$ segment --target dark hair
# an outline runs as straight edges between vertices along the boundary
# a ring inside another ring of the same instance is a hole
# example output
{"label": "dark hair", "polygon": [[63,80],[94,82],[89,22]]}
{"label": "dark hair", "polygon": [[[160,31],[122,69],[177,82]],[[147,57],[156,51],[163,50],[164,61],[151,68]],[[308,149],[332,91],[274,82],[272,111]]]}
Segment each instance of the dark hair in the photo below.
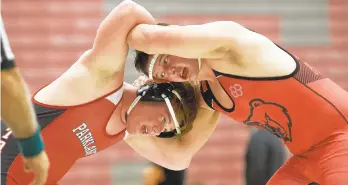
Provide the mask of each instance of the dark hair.
{"label": "dark hair", "polygon": [[149,60],[149,55],[146,53],[141,51],[135,50],[135,62],[134,60],[135,67],[137,71],[142,73],[146,75],[147,77],[148,75],[147,67]]}
{"label": "dark hair", "polygon": [[[137,71],[142,73],[148,76],[148,72],[147,65],[148,67],[149,57],[150,55],[144,52],[137,50],[135,50],[135,59],[134,64]],[[169,24],[165,23],[157,23],[157,25],[164,26],[169,26]]]}

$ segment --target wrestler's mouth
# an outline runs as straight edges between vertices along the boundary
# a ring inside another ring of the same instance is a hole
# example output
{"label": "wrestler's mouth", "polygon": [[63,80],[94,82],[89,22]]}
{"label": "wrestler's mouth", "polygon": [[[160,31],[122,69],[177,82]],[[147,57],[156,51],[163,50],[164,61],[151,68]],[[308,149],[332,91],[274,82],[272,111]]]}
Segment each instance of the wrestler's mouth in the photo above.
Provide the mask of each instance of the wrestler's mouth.
{"label": "wrestler's mouth", "polygon": [[180,75],[181,78],[185,80],[188,78],[189,73],[187,68],[185,67],[184,67],[181,72]]}

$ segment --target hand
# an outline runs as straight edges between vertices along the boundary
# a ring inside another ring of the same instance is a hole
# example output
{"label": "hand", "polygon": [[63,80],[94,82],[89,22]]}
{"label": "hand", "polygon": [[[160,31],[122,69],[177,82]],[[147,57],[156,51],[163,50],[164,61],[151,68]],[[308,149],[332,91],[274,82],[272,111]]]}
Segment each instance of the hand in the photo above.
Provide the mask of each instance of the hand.
{"label": "hand", "polygon": [[165,178],[164,169],[156,165],[152,165],[152,166],[147,168],[144,170],[144,174],[143,185],[157,185],[163,182],[164,182]]}
{"label": "hand", "polygon": [[139,88],[144,85],[152,81],[147,77],[148,76],[142,75],[138,77],[139,78],[135,80],[132,84],[134,87]]}
{"label": "hand", "polygon": [[48,176],[48,171],[50,164],[49,160],[45,151],[43,151],[37,155],[33,157],[25,158],[25,156],[23,160],[24,162],[24,168],[26,172],[30,172],[34,173],[35,176],[33,181],[32,181],[31,185],[41,185],[45,184],[46,181]]}

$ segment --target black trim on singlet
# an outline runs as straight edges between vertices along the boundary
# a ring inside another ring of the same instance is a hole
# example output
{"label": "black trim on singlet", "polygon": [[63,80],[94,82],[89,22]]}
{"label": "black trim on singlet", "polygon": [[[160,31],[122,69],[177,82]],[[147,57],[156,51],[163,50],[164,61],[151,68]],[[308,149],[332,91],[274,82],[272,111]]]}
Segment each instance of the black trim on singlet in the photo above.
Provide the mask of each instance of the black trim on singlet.
{"label": "black trim on singlet", "polygon": [[61,109],[45,107],[45,106],[37,104],[34,102],[33,104],[34,106],[38,122],[41,127],[41,131],[43,129],[52,122],[58,117],[66,111],[68,109]]}
{"label": "black trim on singlet", "polygon": [[[200,90],[203,98],[206,103],[210,107],[215,110],[213,107],[213,101],[222,109],[226,112],[233,112],[235,109],[235,103],[234,101],[222,86],[221,86],[222,88],[228,96],[232,102],[233,104],[232,108],[226,108],[221,104],[220,103],[215,96],[212,91],[208,82],[209,81],[201,81],[200,84]],[[205,82],[206,84],[207,89],[204,93],[202,83]]]}
{"label": "black trim on singlet", "polygon": [[[276,77],[248,77],[223,73],[215,70],[213,70],[215,77],[217,78],[220,76],[225,76],[231,78],[253,81],[267,81],[280,80],[284,80],[295,76],[300,70],[300,63],[295,56],[280,46],[274,43],[275,45],[284,51],[291,56],[294,60],[296,64],[296,67],[294,71],[288,75]],[[203,90],[203,86],[202,88],[203,80],[199,83],[201,84],[200,90],[203,98],[207,105],[211,108],[215,110],[212,105],[213,105],[213,101],[222,109],[226,112],[233,112],[235,108],[235,103],[231,97],[230,97],[228,92],[223,87],[219,81],[221,87],[222,87],[233,103],[233,107],[230,109],[228,109],[222,106],[216,98],[213,93],[207,81],[204,81],[206,84],[207,89],[204,93]]]}
{"label": "black trim on singlet", "polygon": [[299,62],[296,57],[286,50],[280,46],[276,44],[275,45],[284,51],[291,56],[294,60],[296,64],[296,66],[295,70],[291,73],[287,75],[276,77],[249,77],[236,75],[228,74],[220,72],[213,70],[216,77],[220,76],[224,76],[232,78],[245,80],[260,81],[269,81],[278,80],[282,80],[290,78],[294,76],[298,73],[300,69],[300,65]]}

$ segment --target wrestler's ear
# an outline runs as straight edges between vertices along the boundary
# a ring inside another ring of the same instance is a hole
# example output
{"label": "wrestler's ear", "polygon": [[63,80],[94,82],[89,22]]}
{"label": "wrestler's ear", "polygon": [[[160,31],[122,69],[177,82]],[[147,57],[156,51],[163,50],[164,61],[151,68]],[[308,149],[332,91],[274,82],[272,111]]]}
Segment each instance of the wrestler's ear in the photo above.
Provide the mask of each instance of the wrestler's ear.
{"label": "wrestler's ear", "polygon": [[253,108],[257,107],[265,103],[264,102],[264,101],[260,99],[254,99],[256,100],[252,100],[250,103],[250,106]]}

